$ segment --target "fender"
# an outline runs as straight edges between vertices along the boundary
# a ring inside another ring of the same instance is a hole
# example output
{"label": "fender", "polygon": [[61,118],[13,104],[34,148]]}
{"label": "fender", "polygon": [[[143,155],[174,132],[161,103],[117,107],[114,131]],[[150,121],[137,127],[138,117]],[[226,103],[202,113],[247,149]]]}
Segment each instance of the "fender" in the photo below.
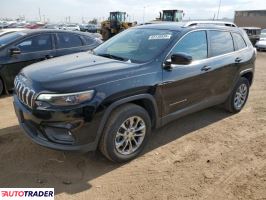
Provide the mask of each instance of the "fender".
{"label": "fender", "polygon": [[155,127],[157,128],[161,126],[161,120],[159,117],[157,104],[153,96],[149,94],[138,94],[140,95],[136,95],[124,98],[113,103],[108,107],[104,113],[102,118],[98,129],[95,143],[98,145],[98,143],[102,134],[104,127],[112,111],[119,106],[126,103],[133,102],[131,101],[146,99],[152,102],[153,107],[155,112]]}

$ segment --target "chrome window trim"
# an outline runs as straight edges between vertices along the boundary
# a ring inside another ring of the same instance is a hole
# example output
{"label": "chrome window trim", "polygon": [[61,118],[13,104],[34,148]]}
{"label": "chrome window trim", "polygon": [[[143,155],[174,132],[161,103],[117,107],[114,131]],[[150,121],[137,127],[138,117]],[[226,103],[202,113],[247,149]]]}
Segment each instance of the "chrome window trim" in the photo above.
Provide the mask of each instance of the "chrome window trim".
{"label": "chrome window trim", "polygon": [[[163,64],[165,63],[168,57],[171,53],[175,47],[184,37],[191,33],[199,31],[216,31],[227,32],[232,33],[232,31],[228,30],[212,29],[196,29],[198,30],[193,30],[188,32],[185,34],[176,42],[168,53],[166,57],[164,59]],[[246,48],[245,48],[235,51],[220,55],[206,58],[206,59],[197,60],[193,61],[192,62],[189,66],[194,63],[196,62],[200,62],[214,59],[227,56],[233,54],[246,50],[250,47],[247,44]],[[179,66],[184,66],[182,65],[173,65],[173,68],[175,68]],[[207,40],[207,46],[209,46],[208,41],[208,37]],[[232,39],[233,41],[233,38]],[[209,52],[208,53],[209,55]]]}

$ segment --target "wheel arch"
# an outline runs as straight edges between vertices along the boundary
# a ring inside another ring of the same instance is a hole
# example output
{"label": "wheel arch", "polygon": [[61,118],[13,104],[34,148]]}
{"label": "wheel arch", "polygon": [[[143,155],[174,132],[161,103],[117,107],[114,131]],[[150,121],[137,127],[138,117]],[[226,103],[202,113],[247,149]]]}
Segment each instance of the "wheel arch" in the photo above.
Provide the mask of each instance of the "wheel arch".
{"label": "wheel arch", "polygon": [[96,140],[97,144],[98,145],[100,138],[101,138],[104,127],[108,119],[108,118],[112,112],[114,110],[120,106],[125,104],[128,103],[132,103],[140,106],[144,108],[148,113],[151,118],[152,123],[152,127],[155,128],[159,127],[161,122],[160,121],[159,117],[157,104],[154,97],[150,94],[139,94],[137,95],[136,95],[124,98],[117,101],[116,101],[107,107],[107,109],[105,110],[98,129],[97,132],[97,136]]}
{"label": "wheel arch", "polygon": [[253,70],[249,69],[251,70],[245,70],[240,73],[240,77],[242,77],[246,78],[249,82],[250,86],[251,86],[253,82],[253,78],[254,74],[253,75]]}

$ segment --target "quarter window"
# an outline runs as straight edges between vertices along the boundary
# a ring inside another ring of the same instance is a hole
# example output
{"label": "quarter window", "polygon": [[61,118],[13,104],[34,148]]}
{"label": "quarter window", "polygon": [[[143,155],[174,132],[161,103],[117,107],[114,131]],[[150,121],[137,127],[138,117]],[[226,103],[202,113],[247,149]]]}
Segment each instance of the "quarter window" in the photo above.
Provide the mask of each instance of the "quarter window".
{"label": "quarter window", "polygon": [[221,31],[209,31],[210,40],[210,44],[211,56],[217,56],[232,52],[234,51],[233,41],[230,33],[229,32]]}
{"label": "quarter window", "polygon": [[172,52],[172,54],[177,53],[185,53],[191,55],[193,60],[197,60],[206,59],[207,57],[207,43],[206,32],[204,31],[196,31],[198,32],[194,32],[190,33],[183,38],[174,48]]}
{"label": "quarter window", "polygon": [[82,46],[82,42],[80,37],[78,35],[69,33],[58,33],[58,49],[65,48],[69,48]]}
{"label": "quarter window", "polygon": [[52,50],[52,44],[51,35],[47,34],[46,35],[42,35],[34,36],[30,38],[28,38],[24,40],[16,46],[20,49],[22,53],[26,53],[39,51]]}
{"label": "quarter window", "polygon": [[235,47],[237,51],[238,50],[245,48],[247,46],[244,40],[240,34],[236,33],[232,33],[235,43]]}

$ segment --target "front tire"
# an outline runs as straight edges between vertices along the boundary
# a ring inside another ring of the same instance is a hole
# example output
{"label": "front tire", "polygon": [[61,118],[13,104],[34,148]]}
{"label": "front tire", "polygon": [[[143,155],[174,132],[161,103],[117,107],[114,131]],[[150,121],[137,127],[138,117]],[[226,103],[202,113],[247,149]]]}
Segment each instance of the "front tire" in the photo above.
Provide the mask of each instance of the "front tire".
{"label": "front tire", "polygon": [[225,103],[225,106],[226,110],[232,113],[237,113],[241,111],[246,103],[246,102],[248,98],[250,85],[248,79],[241,77],[235,86],[232,92]]}
{"label": "front tire", "polygon": [[151,121],[149,115],[145,109],[137,105],[133,104],[126,104],[118,108],[113,111],[108,120],[103,132],[99,147],[102,154],[110,160],[114,162],[126,162],[131,160],[138,156],[142,151],[146,144],[150,134],[151,130]]}

